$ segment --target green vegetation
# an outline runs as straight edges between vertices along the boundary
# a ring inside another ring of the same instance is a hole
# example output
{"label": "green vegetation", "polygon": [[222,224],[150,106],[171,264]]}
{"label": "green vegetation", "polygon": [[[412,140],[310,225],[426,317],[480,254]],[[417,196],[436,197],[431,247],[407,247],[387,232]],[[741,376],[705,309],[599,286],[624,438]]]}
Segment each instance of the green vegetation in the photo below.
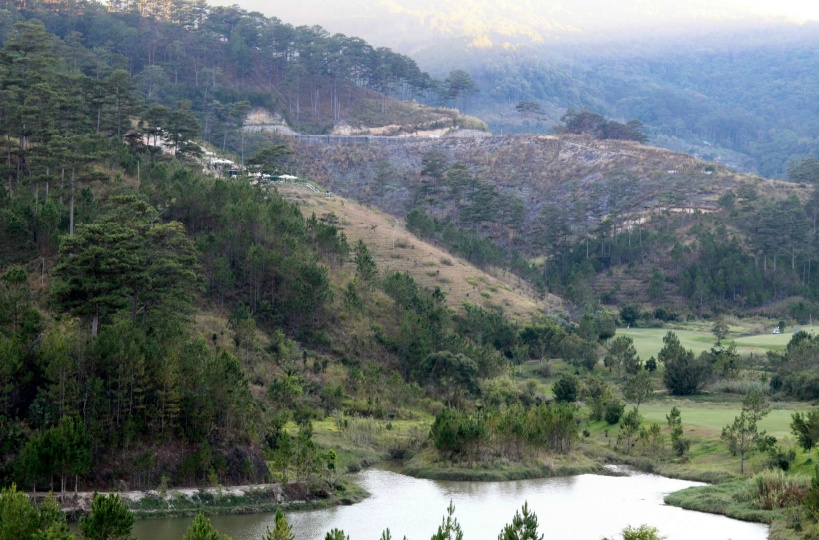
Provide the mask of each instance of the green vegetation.
{"label": "green vegetation", "polygon": [[[339,476],[381,459],[408,459],[408,473],[449,478],[516,478],[599,470],[603,461],[621,461],[670,475],[723,480],[776,468],[789,473],[760,475],[746,504],[780,509],[813,500],[815,489],[793,475],[804,474],[817,439],[816,413],[789,402],[769,412],[765,399],[819,399],[819,340],[809,333],[730,339],[735,318],[725,314],[695,330],[628,329],[617,336],[617,316],[631,326],[660,326],[689,315],[756,308],[799,295],[786,309],[795,320],[810,319],[816,290],[812,219],[816,196],[761,197],[744,184],[711,215],[665,212],[626,224],[599,215],[580,226],[557,198],[530,212],[522,198],[434,150],[423,157],[407,227],[481,266],[508,268],[540,290],[561,291],[572,303],[564,314],[513,320],[491,303],[448,306],[442,288],[421,286],[409,273],[384,270],[366,241],[349,242],[335,215],[312,213],[264,182],[252,183],[246,171],[225,179],[201,158],[206,144],[220,141],[260,174],[282,173],[302,151],[267,141],[259,148],[246,148],[241,121],[250,106],[265,104],[320,130],[324,118],[318,96],[332,87],[333,114],[341,119],[342,94],[354,101],[358,87],[381,91],[383,115],[387,93],[417,93],[432,83],[405,57],[309,27],[296,28],[230,8],[202,8],[182,2],[148,24],[128,5],[77,4],[61,14],[37,2],[0,20],[1,129],[5,146],[0,203],[0,481],[0,513],[18,537],[69,538],[52,502],[35,509],[15,486],[36,492],[122,487],[163,492],[136,504],[140,515],[159,515],[274,507],[276,489],[250,494],[165,498],[171,488],[273,481],[325,502],[353,501],[363,495]],[[95,497],[79,528],[85,538],[128,538],[134,517],[116,495]],[[611,293],[618,310],[600,304],[591,285],[598,276],[650,268],[649,305]],[[467,73],[453,71],[445,84],[446,98],[466,109],[474,88]],[[566,120],[595,123],[602,136],[635,139],[640,129],[576,113]],[[501,533],[502,538],[537,537],[537,521],[526,506]],[[465,278],[477,300],[499,298],[504,288],[481,275]],[[220,538],[204,516],[199,516],[185,538]],[[342,42],[357,48],[346,66],[323,62]],[[451,506],[436,538],[459,538],[460,531]],[[154,50],[151,39],[167,34],[192,47]],[[282,515],[269,537],[293,540]],[[308,86],[316,97],[301,121],[300,98]],[[457,264],[437,252],[431,273]],[[657,535],[648,527],[623,531],[628,538]],[[373,165],[385,180],[393,177],[389,162]],[[393,237],[393,250],[415,248],[415,243]],[[233,75],[233,86],[220,84],[220,69]],[[801,451],[783,439],[792,432]],[[615,187],[627,191],[626,174]]]}
{"label": "green vegetation", "polygon": [[118,494],[102,495],[96,494],[92,501],[91,512],[80,520],[80,529],[85,539],[90,540],[128,540],[135,520],[134,516],[123,503]]}

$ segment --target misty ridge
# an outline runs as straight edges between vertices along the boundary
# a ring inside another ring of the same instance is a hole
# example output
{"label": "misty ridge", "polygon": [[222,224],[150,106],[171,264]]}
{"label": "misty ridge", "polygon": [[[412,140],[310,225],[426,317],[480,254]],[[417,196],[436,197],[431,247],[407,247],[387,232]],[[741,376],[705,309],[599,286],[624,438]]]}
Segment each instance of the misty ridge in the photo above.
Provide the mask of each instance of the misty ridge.
{"label": "misty ridge", "polygon": [[[567,108],[592,111],[622,121],[637,119],[645,125],[652,144],[714,160],[734,168],[771,177],[786,177],[788,164],[818,151],[819,116],[816,101],[807,97],[817,85],[819,23],[796,18],[794,4],[770,7],[730,1],[712,2],[687,1],[671,4],[637,0],[625,2],[489,2],[478,0],[444,2],[359,0],[336,5],[312,1],[286,6],[245,5],[298,24],[321,24],[330,31],[362,36],[377,45],[385,45],[409,55],[430,75],[443,77],[453,69],[468,70],[479,90],[469,101],[469,113],[484,119],[494,133],[551,132]],[[514,112],[521,100],[538,102],[545,114],[534,119]]]}

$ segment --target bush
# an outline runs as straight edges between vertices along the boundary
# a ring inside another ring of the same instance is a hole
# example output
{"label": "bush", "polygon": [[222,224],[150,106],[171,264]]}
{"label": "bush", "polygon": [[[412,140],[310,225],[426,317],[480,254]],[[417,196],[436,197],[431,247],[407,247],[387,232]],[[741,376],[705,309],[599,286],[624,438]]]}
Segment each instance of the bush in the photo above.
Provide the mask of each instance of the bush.
{"label": "bush", "polygon": [[768,393],[769,385],[759,381],[737,380],[724,380],[713,384],[709,387],[711,391],[720,392],[731,394],[747,395],[754,391],[762,392],[760,393]]}
{"label": "bush", "polygon": [[618,424],[622,415],[624,411],[624,404],[618,401],[619,402],[610,402],[606,404],[605,409],[604,417],[606,421],[609,425],[614,425]]}
{"label": "bush", "polygon": [[785,393],[798,400],[802,400],[806,401],[819,399],[819,372],[808,372],[806,371],[787,374],[783,377],[777,375],[772,378],[770,385],[773,390],[781,389]]}
{"label": "bush", "polygon": [[623,322],[629,326],[634,326],[640,318],[642,314],[640,306],[636,304],[626,304],[621,308],[620,313],[620,318]]}
{"label": "bush", "polygon": [[796,451],[792,448],[786,451],[778,445],[773,445],[768,451],[767,459],[768,465],[771,469],[778,469],[782,471],[789,471],[791,464],[796,460]]}
{"label": "bush", "polygon": [[660,306],[654,310],[654,318],[662,321],[667,322],[676,321],[678,318],[678,314],[664,307]]}
{"label": "bush", "polygon": [[640,527],[634,528],[630,526],[622,531],[623,536],[623,540],[662,540],[666,537],[660,536],[658,529],[647,525],[641,525]]}
{"label": "bush", "polygon": [[759,507],[765,510],[769,510],[798,505],[805,497],[811,485],[810,479],[799,476],[786,476],[782,470],[774,470],[761,473],[749,480],[749,490],[751,496]]}
{"label": "bush", "polygon": [[558,403],[574,403],[577,399],[579,388],[579,380],[574,374],[564,374],[553,384],[553,391],[555,398]]}
{"label": "bush", "polygon": [[690,447],[690,440],[684,436],[680,436],[672,440],[672,448],[676,456],[681,457],[685,456],[688,451]]}

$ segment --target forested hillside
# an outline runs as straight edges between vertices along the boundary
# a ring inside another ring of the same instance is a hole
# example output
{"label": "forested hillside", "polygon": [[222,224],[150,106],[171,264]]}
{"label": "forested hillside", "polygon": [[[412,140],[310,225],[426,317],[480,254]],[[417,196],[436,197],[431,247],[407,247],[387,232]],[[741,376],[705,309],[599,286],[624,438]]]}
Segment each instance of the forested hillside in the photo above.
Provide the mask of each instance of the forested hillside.
{"label": "forested hillside", "polygon": [[519,136],[410,142],[403,144],[305,145],[299,149],[299,168],[328,187],[405,217],[410,231],[437,242],[480,266],[507,268],[542,288],[584,307],[600,301],[617,307],[636,302],[671,313],[703,315],[716,311],[759,311],[775,316],[788,314],[806,322],[817,297],[816,190],[804,184],[771,181],[736,173],[693,157],[624,141],[599,141],[571,135],[547,136]]}
{"label": "forested hillside", "polygon": [[[190,110],[197,123],[189,128],[209,144],[241,153],[245,143],[240,129],[250,108],[263,107],[280,122],[304,133],[325,133],[341,122],[361,128],[393,124],[424,125],[444,120],[452,125],[452,111],[435,111],[402,101],[449,89],[420,70],[414,61],[385,47],[375,48],[359,38],[331,34],[317,26],[295,26],[235,7],[212,7],[202,2],[157,3],[125,2],[68,4],[56,6],[46,2],[4,3],[0,25],[0,39],[8,38],[16,22],[37,19],[62,41],[56,54],[69,66],[86,76],[84,93],[102,109],[108,106],[123,71],[129,75],[127,84],[147,104],[156,106],[142,118],[155,126],[167,124],[167,109]],[[131,103],[117,102],[119,121],[125,121],[133,112]]]}
{"label": "forested hillside", "polygon": [[[524,317],[512,324],[498,307],[447,308],[445,287],[422,288],[409,274],[379,269],[366,243],[349,241],[340,225],[304,212],[273,189],[252,184],[247,175],[227,179],[205,173],[195,109],[182,106],[165,110],[161,128],[156,116],[159,105],[140,83],[141,77],[115,68],[122,59],[99,48],[87,49],[76,33],[62,39],[34,20],[8,26],[0,56],[1,125],[4,144],[0,201],[0,467],[0,484],[16,483],[27,490],[228,483],[276,478],[307,481],[321,494],[335,474],[335,454],[313,441],[311,422],[333,412],[397,419],[428,413],[477,393],[484,381],[504,371],[507,365],[542,353],[547,335],[563,328],[556,322]],[[69,23],[76,19],[52,15],[52,23]],[[268,154],[281,156],[281,148],[268,142]]]}

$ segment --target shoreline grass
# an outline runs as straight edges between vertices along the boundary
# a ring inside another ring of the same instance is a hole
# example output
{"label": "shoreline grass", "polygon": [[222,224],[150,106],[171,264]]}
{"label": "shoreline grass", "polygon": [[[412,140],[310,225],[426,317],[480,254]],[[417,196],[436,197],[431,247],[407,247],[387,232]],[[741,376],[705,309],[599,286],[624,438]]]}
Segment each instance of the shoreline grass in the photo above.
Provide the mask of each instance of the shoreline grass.
{"label": "shoreline grass", "polygon": [[[370,496],[368,492],[356,484],[346,479],[341,479],[334,485],[332,490],[307,490],[308,496],[313,498],[294,500],[282,500],[283,491],[279,485],[271,485],[269,489],[256,490],[242,495],[225,494],[221,495],[201,491],[191,496],[182,495],[163,498],[146,498],[128,503],[129,509],[140,519],[188,517],[202,513],[209,515],[251,514],[272,512],[279,508],[291,510],[304,510],[325,508],[334,506],[355,504]],[[293,491],[305,491],[303,485]]]}

